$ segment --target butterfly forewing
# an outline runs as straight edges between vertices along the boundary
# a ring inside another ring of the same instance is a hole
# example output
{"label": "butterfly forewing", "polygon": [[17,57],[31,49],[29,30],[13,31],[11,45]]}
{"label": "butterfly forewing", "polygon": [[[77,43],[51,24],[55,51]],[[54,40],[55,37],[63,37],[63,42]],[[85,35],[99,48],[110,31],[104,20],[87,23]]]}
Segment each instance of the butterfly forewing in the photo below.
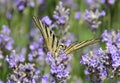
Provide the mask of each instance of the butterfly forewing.
{"label": "butterfly forewing", "polygon": [[100,41],[100,39],[96,39],[92,40],[89,40],[78,43],[71,44],[70,46],[69,46],[64,50],[66,54],[69,54],[74,51],[83,47],[96,43]]}
{"label": "butterfly forewing", "polygon": [[41,32],[45,42],[46,46],[48,50],[48,51],[52,51],[52,53],[54,53],[58,45],[58,41],[57,38],[50,29],[51,28],[47,27],[41,20],[40,21],[38,17],[33,16],[33,19],[36,25],[39,29]]}

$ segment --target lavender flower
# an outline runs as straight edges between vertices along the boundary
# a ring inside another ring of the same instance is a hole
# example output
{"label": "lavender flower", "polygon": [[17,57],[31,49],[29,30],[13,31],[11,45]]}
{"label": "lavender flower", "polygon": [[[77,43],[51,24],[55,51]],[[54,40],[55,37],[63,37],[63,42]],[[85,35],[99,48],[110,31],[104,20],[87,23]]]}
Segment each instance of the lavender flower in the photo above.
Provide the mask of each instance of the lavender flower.
{"label": "lavender flower", "polygon": [[90,9],[95,10],[93,9],[98,9],[100,6],[101,1],[99,0],[85,0]]}
{"label": "lavender flower", "polygon": [[3,83],[2,79],[1,81],[0,79],[0,83]]}
{"label": "lavender flower", "polygon": [[9,21],[11,19],[13,15],[12,14],[11,12],[7,12],[6,15],[6,17]]}
{"label": "lavender flower", "polygon": [[11,68],[13,72],[14,73],[9,74],[7,78],[7,83],[13,83],[16,82],[14,83],[18,82],[27,83],[25,82],[34,83],[38,82],[39,78],[39,75],[38,74],[40,73],[40,69],[39,71],[35,66],[35,64],[28,63],[24,64],[25,60],[25,54],[26,52],[24,47],[22,51],[22,52],[17,54],[14,49],[13,51],[10,55],[9,58],[7,55],[6,60],[8,62],[10,70]]}
{"label": "lavender flower", "polygon": [[37,0],[38,5],[40,5],[44,3],[46,1],[44,0]]}
{"label": "lavender flower", "polygon": [[34,64],[31,64],[30,63],[23,65],[24,64],[20,64],[16,67],[18,68],[13,69],[13,74],[10,74],[7,79],[7,83],[15,83],[13,82],[17,83],[15,82],[29,83],[34,83],[38,82],[39,78],[38,74],[41,72],[37,69],[36,69]]}
{"label": "lavender flower", "polygon": [[41,83],[49,83],[49,81],[50,75],[48,74],[44,74],[46,75],[41,76],[41,80],[42,78]]}
{"label": "lavender flower", "polygon": [[62,0],[63,5],[66,6],[70,7],[74,4],[73,0]]}
{"label": "lavender flower", "polygon": [[34,8],[35,4],[34,0],[30,0],[27,2],[27,6]]}
{"label": "lavender flower", "polygon": [[[54,21],[52,25],[53,26],[57,27],[55,28],[59,30],[58,31],[57,35],[61,36],[59,37],[60,39],[60,41],[58,41],[66,44],[69,45],[71,44],[71,42],[75,41],[75,40],[72,34],[70,33],[69,32],[70,25],[69,24],[69,13],[70,15],[69,9],[65,9],[65,7],[64,7],[62,2],[58,2],[60,3],[56,6],[56,10],[54,12],[53,19],[55,19],[55,23]],[[72,37],[71,38],[71,39],[68,38]]]}
{"label": "lavender flower", "polygon": [[120,48],[120,32],[119,30],[117,34],[116,31],[112,30],[113,31],[109,32],[106,30],[105,30],[102,35],[102,41],[105,42],[106,42],[106,44],[108,47],[112,45],[113,45],[118,48]]}
{"label": "lavender flower", "polygon": [[16,9],[20,12],[24,12],[23,11],[27,5],[27,2],[24,0],[14,0],[15,5]]}
{"label": "lavender flower", "polygon": [[[7,56],[11,51],[13,49],[13,45],[14,41],[12,37],[10,35],[11,32],[8,26],[7,25],[3,25],[2,28],[2,30],[0,32],[0,68],[4,68],[6,66],[3,61],[5,61],[6,54]],[[1,74],[2,74],[2,73],[1,72]]]}
{"label": "lavender flower", "polygon": [[[100,49],[96,51],[91,52],[88,54],[83,55],[81,60],[80,62],[87,67],[85,71],[86,75],[88,75],[91,80],[89,81],[94,82],[100,83],[98,82],[103,82],[103,80],[107,78],[110,79],[118,78],[120,75],[119,71],[120,69],[120,50],[119,45],[120,41],[119,43],[120,35],[119,36],[120,32],[119,30],[117,34],[117,32],[113,30],[110,32],[109,33],[106,29],[102,35],[102,41],[106,43],[106,49],[104,50]],[[97,77],[97,81],[96,79],[95,77]]]}
{"label": "lavender flower", "polygon": [[60,55],[58,56],[52,56],[51,52],[49,52],[47,53],[47,57],[46,62],[47,60],[48,65],[50,65],[50,72],[53,77],[56,83],[57,82],[58,83],[63,81],[69,78],[69,72],[71,71],[68,71],[67,66],[68,68],[69,58],[64,52],[65,51],[60,51]]}
{"label": "lavender flower", "polygon": [[56,5],[56,11],[55,9],[53,17],[56,21],[57,25],[62,25],[60,24],[64,25],[66,22],[67,20],[68,22],[69,16],[69,9],[64,10],[66,9],[63,7],[63,3],[61,2],[60,1],[57,7]]}
{"label": "lavender flower", "polygon": [[101,23],[102,22],[98,20],[99,18],[105,16],[105,11],[103,11],[99,12],[98,10],[94,11],[90,10],[91,11],[87,10],[86,9],[84,17],[86,21],[87,22],[91,25],[91,29],[97,29]]}
{"label": "lavender flower", "polygon": [[47,16],[46,16],[42,18],[42,22],[43,22],[49,26],[52,24],[52,20],[49,20],[51,19]]}
{"label": "lavender flower", "polygon": [[119,83],[120,83],[120,81],[116,82]]}
{"label": "lavender flower", "polygon": [[43,39],[41,35],[39,33],[41,32],[37,32],[40,30],[36,29],[37,30],[31,30],[31,32],[30,36],[31,34],[30,38],[34,40],[31,40],[31,42],[29,46],[30,50],[31,50],[29,54],[28,55],[28,60],[30,61],[34,61],[34,58],[37,57],[38,61],[40,60],[41,62],[42,58],[44,60],[45,53],[43,47]]}
{"label": "lavender flower", "polygon": [[80,63],[88,67],[86,68],[85,73],[85,74],[89,76],[91,82],[93,83],[93,82],[97,83],[101,83],[108,75],[107,72],[107,68],[103,65],[106,63],[108,63],[103,59],[105,58],[105,54],[103,50],[101,49],[98,50],[93,52],[92,52],[89,54],[87,54],[83,55],[81,60]]}
{"label": "lavender flower", "polygon": [[[35,6],[35,1],[33,0],[25,1],[27,0],[14,0],[14,3],[13,1],[15,8],[16,9],[21,13],[26,9],[24,8],[30,7],[34,8]],[[38,5],[43,3],[43,0],[37,0],[38,4],[37,2]]]}
{"label": "lavender flower", "polygon": [[119,75],[120,61],[120,55],[119,57],[120,53],[120,41],[119,43],[120,35],[120,31],[117,32],[113,30],[110,32],[109,32],[106,30],[105,30],[102,35],[102,41],[106,43],[106,44],[107,49],[106,50],[107,54],[109,54],[109,58],[110,58],[109,62],[111,65],[110,66],[113,71],[112,72],[111,78],[112,77],[120,76]]}
{"label": "lavender flower", "polygon": [[9,36],[10,31],[8,27],[9,26],[3,25],[2,29],[3,28],[2,32],[1,30],[0,39],[0,45],[1,45],[0,49],[3,51],[8,50],[12,50],[14,41],[12,38],[12,37]]}
{"label": "lavender flower", "polygon": [[76,12],[74,16],[75,19],[78,20],[80,19],[81,15],[81,13],[80,12]]}
{"label": "lavender flower", "polygon": [[113,5],[115,2],[115,0],[101,0],[102,3],[107,4]]}
{"label": "lavender flower", "polygon": [[13,45],[14,41],[12,37],[10,37],[10,34],[11,32],[8,26],[7,25],[3,25],[2,28],[2,29],[0,33],[0,45],[1,47],[0,48],[1,52],[9,51],[13,49]]}
{"label": "lavender flower", "polygon": [[0,59],[3,59],[3,56],[1,52],[0,53]]}
{"label": "lavender flower", "polygon": [[45,68],[46,62],[45,64],[46,53],[44,47],[44,43],[43,38],[40,33],[38,29],[32,30],[31,28],[31,31],[29,35],[29,38],[31,41],[29,45],[29,48],[30,50],[28,54],[28,60],[33,63],[36,62],[34,63],[39,63],[39,68],[41,71],[42,72],[46,71],[45,70]]}
{"label": "lavender flower", "polygon": [[23,53],[16,54],[14,49],[13,52],[12,51],[9,58],[7,55],[6,60],[8,63],[10,68],[15,68],[16,67],[21,63],[25,61],[25,57]]}

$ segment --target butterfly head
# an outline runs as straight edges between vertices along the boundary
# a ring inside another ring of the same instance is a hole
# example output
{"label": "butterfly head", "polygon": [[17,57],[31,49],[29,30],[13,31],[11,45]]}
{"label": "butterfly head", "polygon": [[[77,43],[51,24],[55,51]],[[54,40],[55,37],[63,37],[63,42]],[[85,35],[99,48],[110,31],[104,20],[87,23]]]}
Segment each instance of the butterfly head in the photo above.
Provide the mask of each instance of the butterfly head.
{"label": "butterfly head", "polygon": [[61,52],[65,50],[67,46],[65,44],[61,43],[60,43],[56,49],[55,54],[54,52],[54,56],[58,56],[58,58],[61,54]]}

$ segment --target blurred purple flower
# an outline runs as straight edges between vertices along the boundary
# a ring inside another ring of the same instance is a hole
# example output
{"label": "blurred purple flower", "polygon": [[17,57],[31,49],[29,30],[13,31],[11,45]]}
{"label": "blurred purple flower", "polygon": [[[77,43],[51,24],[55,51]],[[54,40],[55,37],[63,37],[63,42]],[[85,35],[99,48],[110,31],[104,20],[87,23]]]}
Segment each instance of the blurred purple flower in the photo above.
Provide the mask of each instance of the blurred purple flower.
{"label": "blurred purple flower", "polygon": [[1,45],[0,49],[3,51],[7,50],[5,51],[9,50],[12,50],[14,41],[12,37],[9,36],[11,31],[10,30],[8,26],[7,25],[3,25],[2,28],[0,35],[0,45]]}
{"label": "blurred purple flower", "polygon": [[101,0],[102,3],[107,4],[105,3],[110,4],[111,4],[111,5],[115,3],[115,0]]}
{"label": "blurred purple flower", "polygon": [[71,7],[74,3],[73,0],[62,0],[63,5]]}
{"label": "blurred purple flower", "polygon": [[39,43],[37,42],[32,42],[29,47],[31,51],[32,50],[36,50],[39,46]]}
{"label": "blurred purple flower", "polygon": [[115,2],[115,0],[108,0],[109,5],[110,4],[114,4]]}
{"label": "blurred purple flower", "polygon": [[119,83],[120,83],[120,81],[116,82]]}
{"label": "blurred purple flower", "polygon": [[41,72],[42,72],[46,71],[43,69],[46,67],[44,67],[46,63],[45,62],[46,54],[44,48],[44,42],[43,38],[40,33],[39,30],[40,29],[33,29],[35,30],[31,29],[29,36],[30,41],[29,46],[28,60],[28,61],[32,63],[33,62],[39,63],[39,65]]}
{"label": "blurred purple flower", "polygon": [[6,18],[10,20],[12,17],[13,16],[11,12],[7,12],[6,14]]}
{"label": "blurred purple flower", "polygon": [[3,83],[2,79],[1,81],[0,79],[0,83]]}
{"label": "blurred purple flower", "polygon": [[86,2],[91,4],[92,2],[93,4],[94,0],[86,0]]}
{"label": "blurred purple flower", "polygon": [[2,32],[2,34],[6,34],[9,35],[11,31],[10,30],[8,26],[7,25],[3,25],[2,28],[1,34]]}
{"label": "blurred purple flower", "polygon": [[43,22],[49,26],[52,24],[52,20],[49,20],[51,19],[47,16],[46,16],[42,18],[42,22]]}
{"label": "blurred purple flower", "polygon": [[98,9],[100,6],[100,0],[85,0],[90,9],[95,10],[93,9]]}
{"label": "blurred purple flower", "polygon": [[25,56],[22,54],[17,54],[14,52],[13,51],[10,55],[10,57],[8,57],[7,55],[6,60],[8,63],[10,68],[14,68],[15,67],[21,63],[25,61]]}
{"label": "blurred purple flower", "polygon": [[103,9],[100,14],[100,16],[105,16],[106,14],[106,13]]}
{"label": "blurred purple flower", "polygon": [[74,16],[75,19],[78,20],[80,19],[81,15],[81,13],[80,12],[76,12]]}
{"label": "blurred purple flower", "polygon": [[40,5],[42,4],[46,1],[44,0],[37,0],[39,6]]}
{"label": "blurred purple flower", "polygon": [[27,2],[24,0],[14,0],[14,4],[16,8],[19,12],[22,12],[25,8],[27,6]]}
{"label": "blurred purple flower", "polygon": [[91,25],[91,29],[97,29],[101,23],[101,21],[99,21],[99,18],[106,15],[105,11],[104,10],[101,12],[100,12],[97,10],[93,12],[92,10],[85,10],[85,13],[84,18],[86,21],[87,22]]}
{"label": "blurred purple flower", "polygon": [[0,52],[0,59],[3,59],[4,57]]}
{"label": "blurred purple flower", "polygon": [[35,5],[35,4],[34,0],[29,0],[27,4],[27,6],[32,7],[36,6]]}

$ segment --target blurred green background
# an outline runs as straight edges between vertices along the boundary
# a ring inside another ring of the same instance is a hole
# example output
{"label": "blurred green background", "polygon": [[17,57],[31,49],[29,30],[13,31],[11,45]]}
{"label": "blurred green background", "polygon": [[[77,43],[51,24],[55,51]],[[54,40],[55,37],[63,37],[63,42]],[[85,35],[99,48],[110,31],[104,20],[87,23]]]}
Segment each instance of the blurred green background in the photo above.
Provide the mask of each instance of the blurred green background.
{"label": "blurred green background", "polygon": [[[3,24],[8,25],[11,30],[11,35],[14,39],[15,43],[14,46],[19,46],[17,47],[21,48],[24,46],[28,47],[27,46],[29,41],[28,39],[28,35],[30,31],[30,29],[35,27],[34,22],[33,24],[32,16],[38,16],[41,18],[45,16],[50,16],[48,17],[52,18],[53,12],[55,9],[55,8],[60,0],[46,0],[42,3],[44,4],[37,5],[37,4],[36,0],[34,0],[35,4],[35,6],[33,7],[26,7],[22,13],[14,9],[12,6],[14,3],[13,4],[12,0],[8,1],[8,3],[2,3],[2,0],[0,2],[0,30]],[[101,8],[100,6],[99,10],[105,10],[106,12],[106,16],[99,19],[99,20],[103,21],[102,22],[96,31],[92,31],[90,28],[90,26],[88,23],[87,24],[83,18],[81,18],[78,20],[75,19],[74,16],[77,11],[79,11],[83,14],[85,10],[85,9],[89,9],[89,7],[85,2],[85,0],[73,0],[73,1],[75,5],[73,6],[69,5],[65,5],[66,8],[70,8],[70,16],[69,20],[70,28],[70,32],[74,35],[78,42],[79,41],[87,40],[89,39],[100,38],[101,34],[105,29],[112,30],[112,29],[119,30],[120,28],[120,1],[118,0],[116,0],[116,1],[113,5],[107,6],[103,4],[101,4]],[[69,83],[73,83],[72,81],[76,79],[80,79],[84,82],[82,83],[88,83],[84,74],[84,65],[83,67],[80,63],[80,58],[83,53],[84,50],[88,48],[86,47],[74,52],[74,58],[72,61],[72,68],[71,77],[69,81]],[[6,13],[8,12],[12,12],[12,17],[11,19],[7,19],[6,17]],[[89,49],[86,51],[84,52],[88,52],[91,50]],[[4,71],[7,71],[5,68]],[[78,6],[77,7],[77,8],[74,7]],[[65,0],[68,1],[70,0]],[[107,81],[106,83],[108,83]]]}

